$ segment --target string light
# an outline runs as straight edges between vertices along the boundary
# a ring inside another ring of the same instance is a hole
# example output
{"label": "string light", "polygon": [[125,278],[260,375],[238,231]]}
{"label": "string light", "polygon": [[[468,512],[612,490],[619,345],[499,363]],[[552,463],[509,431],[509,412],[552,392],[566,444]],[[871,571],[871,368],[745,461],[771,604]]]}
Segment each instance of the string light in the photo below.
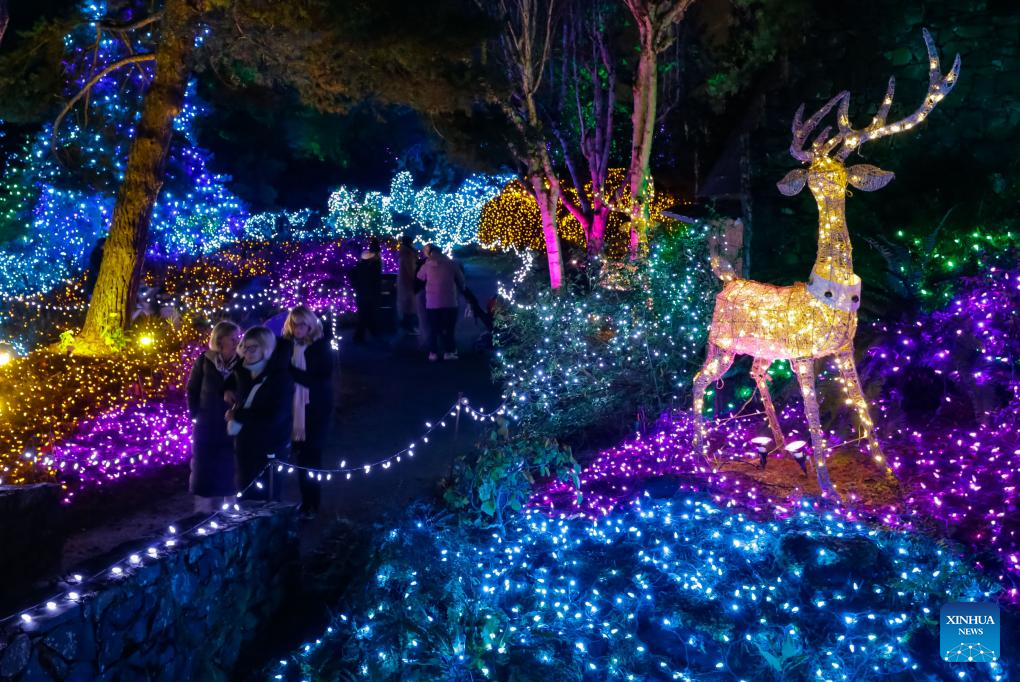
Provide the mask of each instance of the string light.
{"label": "string light", "polygon": [[[337,468],[319,468],[307,467],[292,463],[279,463],[275,465],[275,472],[290,475],[296,474],[314,478],[318,481],[332,481],[335,474],[339,480],[350,480],[354,474],[368,475],[374,470],[388,470],[395,464],[403,462],[405,456],[410,459],[414,457],[416,447],[419,443],[428,444],[430,435],[438,429],[444,429],[449,426],[443,417],[438,420],[426,422],[424,433],[416,439],[412,440],[409,445],[387,456],[350,467],[344,459]],[[443,415],[457,420],[462,412],[476,421],[497,423],[497,418],[506,413],[504,403],[491,411],[477,410],[471,407],[467,398],[459,398]]]}

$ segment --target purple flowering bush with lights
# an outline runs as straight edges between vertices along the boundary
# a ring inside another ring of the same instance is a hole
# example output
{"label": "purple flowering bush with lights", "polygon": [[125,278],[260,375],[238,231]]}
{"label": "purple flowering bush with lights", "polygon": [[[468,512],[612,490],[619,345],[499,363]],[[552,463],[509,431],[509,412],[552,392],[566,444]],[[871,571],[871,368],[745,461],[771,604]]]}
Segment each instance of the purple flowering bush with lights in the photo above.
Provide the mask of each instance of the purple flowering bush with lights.
{"label": "purple flowering bush with lights", "polygon": [[[991,599],[997,591],[950,552],[916,533],[889,531],[808,509],[766,522],[722,507],[703,493],[661,500],[642,497],[639,503],[600,520],[553,518],[535,509],[520,515],[501,533],[473,530],[417,513],[382,537],[370,572],[352,589],[326,633],[272,667],[276,679],[333,679],[347,675],[372,679],[725,680],[837,680],[946,678],[967,667],[942,662],[938,655],[937,613],[944,601]],[[989,672],[1006,672],[996,663]]]}

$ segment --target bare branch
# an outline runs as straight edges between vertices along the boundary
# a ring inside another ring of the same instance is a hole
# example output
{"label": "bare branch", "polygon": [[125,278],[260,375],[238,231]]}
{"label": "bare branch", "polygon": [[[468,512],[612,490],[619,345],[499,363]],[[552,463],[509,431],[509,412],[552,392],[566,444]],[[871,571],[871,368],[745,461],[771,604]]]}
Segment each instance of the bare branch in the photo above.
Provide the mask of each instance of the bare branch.
{"label": "bare branch", "polygon": [[139,29],[159,21],[163,18],[163,12],[158,12],[135,22],[126,24],[104,21],[99,23],[98,28],[119,31],[130,31]]}
{"label": "bare branch", "polygon": [[92,87],[107,75],[126,65],[155,60],[157,56],[147,53],[145,54],[138,54],[123,58],[109,65],[90,79],[68,102],[58,115],[54,122],[51,138],[51,150],[57,155],[56,144],[57,135],[62,122],[66,116],[80,99],[88,94]]}
{"label": "bare branch", "polygon": [[3,39],[9,20],[9,14],[7,8],[7,4],[6,0],[0,0],[0,44],[2,44]]}

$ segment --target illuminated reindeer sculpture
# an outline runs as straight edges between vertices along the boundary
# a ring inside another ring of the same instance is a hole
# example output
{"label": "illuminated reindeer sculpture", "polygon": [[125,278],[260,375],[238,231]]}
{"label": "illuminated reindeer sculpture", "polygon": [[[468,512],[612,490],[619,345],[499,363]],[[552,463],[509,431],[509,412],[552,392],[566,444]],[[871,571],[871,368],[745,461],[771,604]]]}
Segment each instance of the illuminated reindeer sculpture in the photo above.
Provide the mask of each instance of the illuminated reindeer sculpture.
{"label": "illuminated reindeer sculpture", "polygon": [[[862,441],[867,441],[870,453],[879,464],[884,461],[854,363],[854,340],[862,281],[853,271],[851,245],[845,218],[844,201],[848,184],[865,192],[880,189],[893,180],[894,174],[866,164],[844,167],[844,160],[864,143],[909,129],[922,121],[955,85],[961,68],[958,54],[950,73],[943,78],[934,42],[926,29],[923,35],[928,50],[930,85],[922,104],[913,114],[892,124],[886,121],[894,95],[895,78],[890,78],[887,91],[872,122],[864,129],[852,129],[848,120],[849,92],[840,92],[805,122],[802,104],[794,117],[790,153],[809,166],[792,171],[777,184],[781,193],[792,197],[807,184],[817,203],[819,218],[817,258],[807,283],[777,286],[735,278],[732,268],[713,256],[713,270],[726,284],[716,298],[705,363],[694,379],[694,410],[697,423],[696,438],[707,455],[708,444],[703,415],[705,389],[725,375],[738,353],[754,356],[751,374],[759,391],[777,449],[786,446],[766,382],[767,368],[777,359],[789,359],[796,374],[804,399],[819,485],[823,491],[834,492],[826,467],[829,448],[821,427],[815,390],[814,360],[834,355],[848,404],[855,409]],[[831,126],[824,129],[805,150],[805,144],[817,125],[837,104],[838,131],[830,137]],[[803,458],[798,460],[802,468],[807,469]]]}

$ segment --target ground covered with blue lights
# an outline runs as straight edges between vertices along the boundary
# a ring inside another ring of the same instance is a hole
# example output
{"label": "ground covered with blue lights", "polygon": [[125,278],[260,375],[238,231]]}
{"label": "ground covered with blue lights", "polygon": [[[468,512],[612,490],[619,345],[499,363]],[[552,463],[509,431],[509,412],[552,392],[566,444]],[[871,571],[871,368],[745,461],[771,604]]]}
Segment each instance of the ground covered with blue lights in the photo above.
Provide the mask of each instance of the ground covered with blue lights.
{"label": "ground covered with blue lights", "polygon": [[938,611],[945,602],[994,600],[998,589],[964,564],[951,547],[912,532],[888,531],[809,509],[780,520],[757,520],[733,510],[723,510],[699,493],[658,500],[646,495],[636,505],[601,519],[554,519],[538,511],[527,511],[503,530],[467,528],[419,509],[402,525],[381,536],[364,584],[352,586],[339,614],[326,632],[274,666],[269,677],[280,679],[499,679],[594,680],[703,679],[716,680],[1008,679],[1018,674],[999,663],[975,665],[945,663],[938,654]]}

